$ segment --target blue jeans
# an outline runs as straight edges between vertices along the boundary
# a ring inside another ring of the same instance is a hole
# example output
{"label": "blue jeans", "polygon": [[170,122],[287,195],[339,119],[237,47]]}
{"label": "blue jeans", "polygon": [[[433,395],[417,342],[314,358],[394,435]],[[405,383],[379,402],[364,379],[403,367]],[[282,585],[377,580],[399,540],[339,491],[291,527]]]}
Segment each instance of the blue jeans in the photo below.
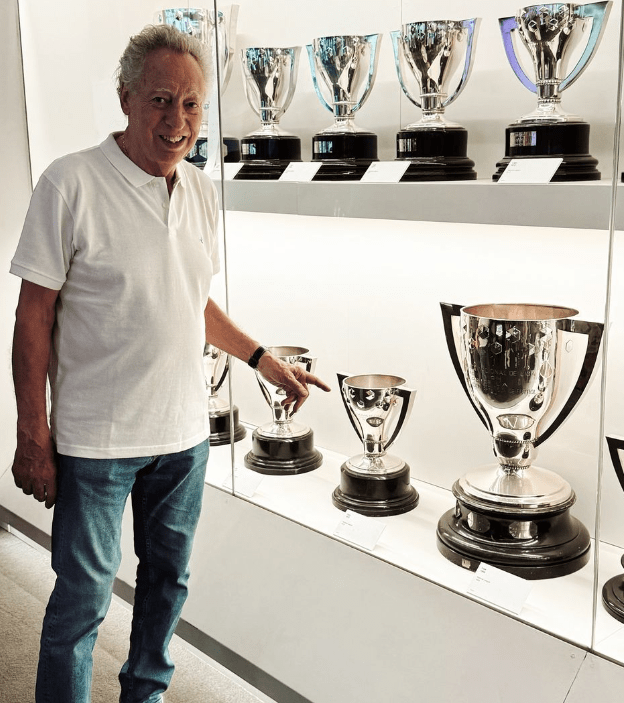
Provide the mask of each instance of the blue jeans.
{"label": "blue jeans", "polygon": [[36,692],[36,703],[89,703],[92,672],[92,653],[98,629],[110,605],[114,579],[121,560],[120,540],[122,517],[128,494],[132,496],[135,550],[138,562],[129,656],[119,675],[121,690],[120,703],[158,703],[175,670],[167,650],[187,595],[188,567],[193,540],[200,512],[209,445],[207,441],[191,449],[170,455],[125,459],[85,459],[58,455],[58,490],[52,529],[52,566],[57,576],[43,623]]}

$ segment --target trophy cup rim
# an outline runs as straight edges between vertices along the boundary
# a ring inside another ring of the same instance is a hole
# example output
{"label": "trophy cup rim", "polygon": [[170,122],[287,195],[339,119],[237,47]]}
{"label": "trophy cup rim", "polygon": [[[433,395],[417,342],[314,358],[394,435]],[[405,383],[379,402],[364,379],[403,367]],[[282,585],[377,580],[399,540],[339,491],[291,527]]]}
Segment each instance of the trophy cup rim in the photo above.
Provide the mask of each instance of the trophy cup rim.
{"label": "trophy cup rim", "polygon": [[[399,376],[388,374],[371,373],[367,374],[359,374],[345,377],[342,381],[343,385],[360,390],[380,390],[402,386],[406,383],[405,379]],[[387,379],[383,383],[382,379]]]}
{"label": "trophy cup rim", "polygon": [[301,356],[309,354],[309,349],[301,346],[281,345],[266,346],[266,348],[270,353],[279,358],[297,356]]}
{"label": "trophy cup rim", "polygon": [[487,303],[465,306],[460,309],[461,314],[482,318],[506,321],[524,321],[528,322],[566,319],[580,313],[577,309],[565,306],[548,304],[524,303]]}

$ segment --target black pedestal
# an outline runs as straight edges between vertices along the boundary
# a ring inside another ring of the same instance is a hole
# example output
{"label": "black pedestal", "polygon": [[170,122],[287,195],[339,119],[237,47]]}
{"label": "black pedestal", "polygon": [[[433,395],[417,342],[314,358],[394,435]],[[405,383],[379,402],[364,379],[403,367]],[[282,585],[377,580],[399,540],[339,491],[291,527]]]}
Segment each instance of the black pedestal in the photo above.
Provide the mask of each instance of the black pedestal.
{"label": "black pedestal", "polygon": [[239,139],[231,137],[223,137],[223,142],[225,149],[225,153],[223,159],[224,162],[229,163],[236,163],[240,161],[241,155],[241,147]]}
{"label": "black pedestal", "polygon": [[[609,613],[613,617],[619,621],[624,623],[624,574],[621,574],[608,580],[604,585],[602,591],[602,601],[605,608]],[[624,556],[621,561],[623,567],[624,565]]]}
{"label": "black pedestal", "polygon": [[474,571],[481,561],[529,580],[558,577],[572,573],[583,567],[589,561],[590,537],[586,528],[570,514],[569,507],[555,508],[538,514],[527,509],[516,513],[469,506],[458,499],[456,508],[445,513],[439,521],[437,529],[437,541],[440,552],[453,563]]}
{"label": "black pedestal", "polygon": [[235,180],[249,180],[253,179],[272,180],[278,180],[291,161],[301,161],[301,140],[295,136],[280,135],[276,136],[256,136],[244,137],[241,141],[241,159],[244,164],[235,176]]}
{"label": "black pedestal", "polygon": [[419,495],[415,489],[410,483],[410,468],[406,463],[403,468],[392,473],[375,475],[365,475],[352,471],[346,462],[341,467],[341,473],[340,486],[335,489],[332,496],[333,504],[341,510],[350,510],[364,515],[376,517],[397,515],[410,511],[418,505]]}
{"label": "black pedestal", "polygon": [[185,156],[185,160],[194,165],[204,171],[207,161],[207,147],[208,149],[207,140],[205,137],[198,137],[190,152]]}
{"label": "black pedestal", "polygon": [[[232,441],[232,436],[229,410],[225,410],[210,414],[210,445],[217,446],[228,444]],[[235,443],[246,436],[246,430],[239,422],[239,414],[238,409],[235,405],[233,409],[234,427],[233,440]]]}
{"label": "black pedestal", "polygon": [[336,180],[359,181],[372,162],[378,160],[377,153],[377,137],[374,133],[362,132],[346,132],[344,133],[322,133],[314,136],[312,146],[312,161],[323,161],[321,166],[313,178],[312,181],[327,181]]}
{"label": "black pedestal", "polygon": [[493,177],[494,182],[498,180],[509,163],[511,159],[527,158],[562,157],[563,161],[551,181],[600,180],[601,175],[597,168],[598,161],[589,154],[589,141],[590,125],[583,122],[571,123],[545,124],[536,122],[508,126],[506,130],[506,145],[505,156],[497,165],[497,170]]}
{"label": "black pedestal", "polygon": [[322,454],[314,448],[313,433],[310,429],[306,434],[295,438],[269,438],[261,436],[256,429],[252,436],[252,449],[244,458],[244,466],[261,474],[278,475],[289,475],[309,472],[319,467],[322,463]]}
{"label": "black pedestal", "polygon": [[461,127],[451,127],[444,129],[425,129],[403,130],[397,133],[397,160],[407,160],[411,162],[407,170],[401,179],[402,182],[456,180],[475,180],[477,176],[474,166],[474,162],[467,157],[467,143],[468,137],[467,130]]}

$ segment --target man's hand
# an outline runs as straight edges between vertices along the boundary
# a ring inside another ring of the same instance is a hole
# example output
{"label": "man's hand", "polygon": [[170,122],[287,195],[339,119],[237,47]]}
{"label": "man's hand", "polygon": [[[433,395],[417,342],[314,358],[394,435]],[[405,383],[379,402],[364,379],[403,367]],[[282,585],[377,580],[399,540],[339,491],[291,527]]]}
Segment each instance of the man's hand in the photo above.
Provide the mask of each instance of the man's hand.
{"label": "man's hand", "polygon": [[314,385],[327,392],[332,389],[317,377],[298,366],[289,364],[267,352],[261,357],[257,369],[266,380],[275,385],[282,388],[286,391],[286,397],[282,403],[283,407],[293,404],[292,412],[295,413],[305,401],[309,395],[308,384]]}
{"label": "man's hand", "polygon": [[57,472],[54,448],[53,442],[48,432],[39,437],[29,432],[18,429],[18,441],[12,470],[16,486],[21,489],[27,495],[31,495],[40,502],[45,502],[46,508],[50,508],[54,505],[56,498],[57,484],[56,480]]}

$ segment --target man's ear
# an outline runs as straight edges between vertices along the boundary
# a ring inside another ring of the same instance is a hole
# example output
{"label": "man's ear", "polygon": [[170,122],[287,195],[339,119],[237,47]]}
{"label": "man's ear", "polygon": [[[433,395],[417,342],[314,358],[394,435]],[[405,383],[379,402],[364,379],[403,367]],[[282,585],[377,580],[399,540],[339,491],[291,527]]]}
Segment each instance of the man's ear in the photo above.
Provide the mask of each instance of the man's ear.
{"label": "man's ear", "polygon": [[129,105],[129,92],[128,88],[124,84],[121,89],[120,96],[120,103],[122,110],[125,115],[128,115],[130,110]]}

